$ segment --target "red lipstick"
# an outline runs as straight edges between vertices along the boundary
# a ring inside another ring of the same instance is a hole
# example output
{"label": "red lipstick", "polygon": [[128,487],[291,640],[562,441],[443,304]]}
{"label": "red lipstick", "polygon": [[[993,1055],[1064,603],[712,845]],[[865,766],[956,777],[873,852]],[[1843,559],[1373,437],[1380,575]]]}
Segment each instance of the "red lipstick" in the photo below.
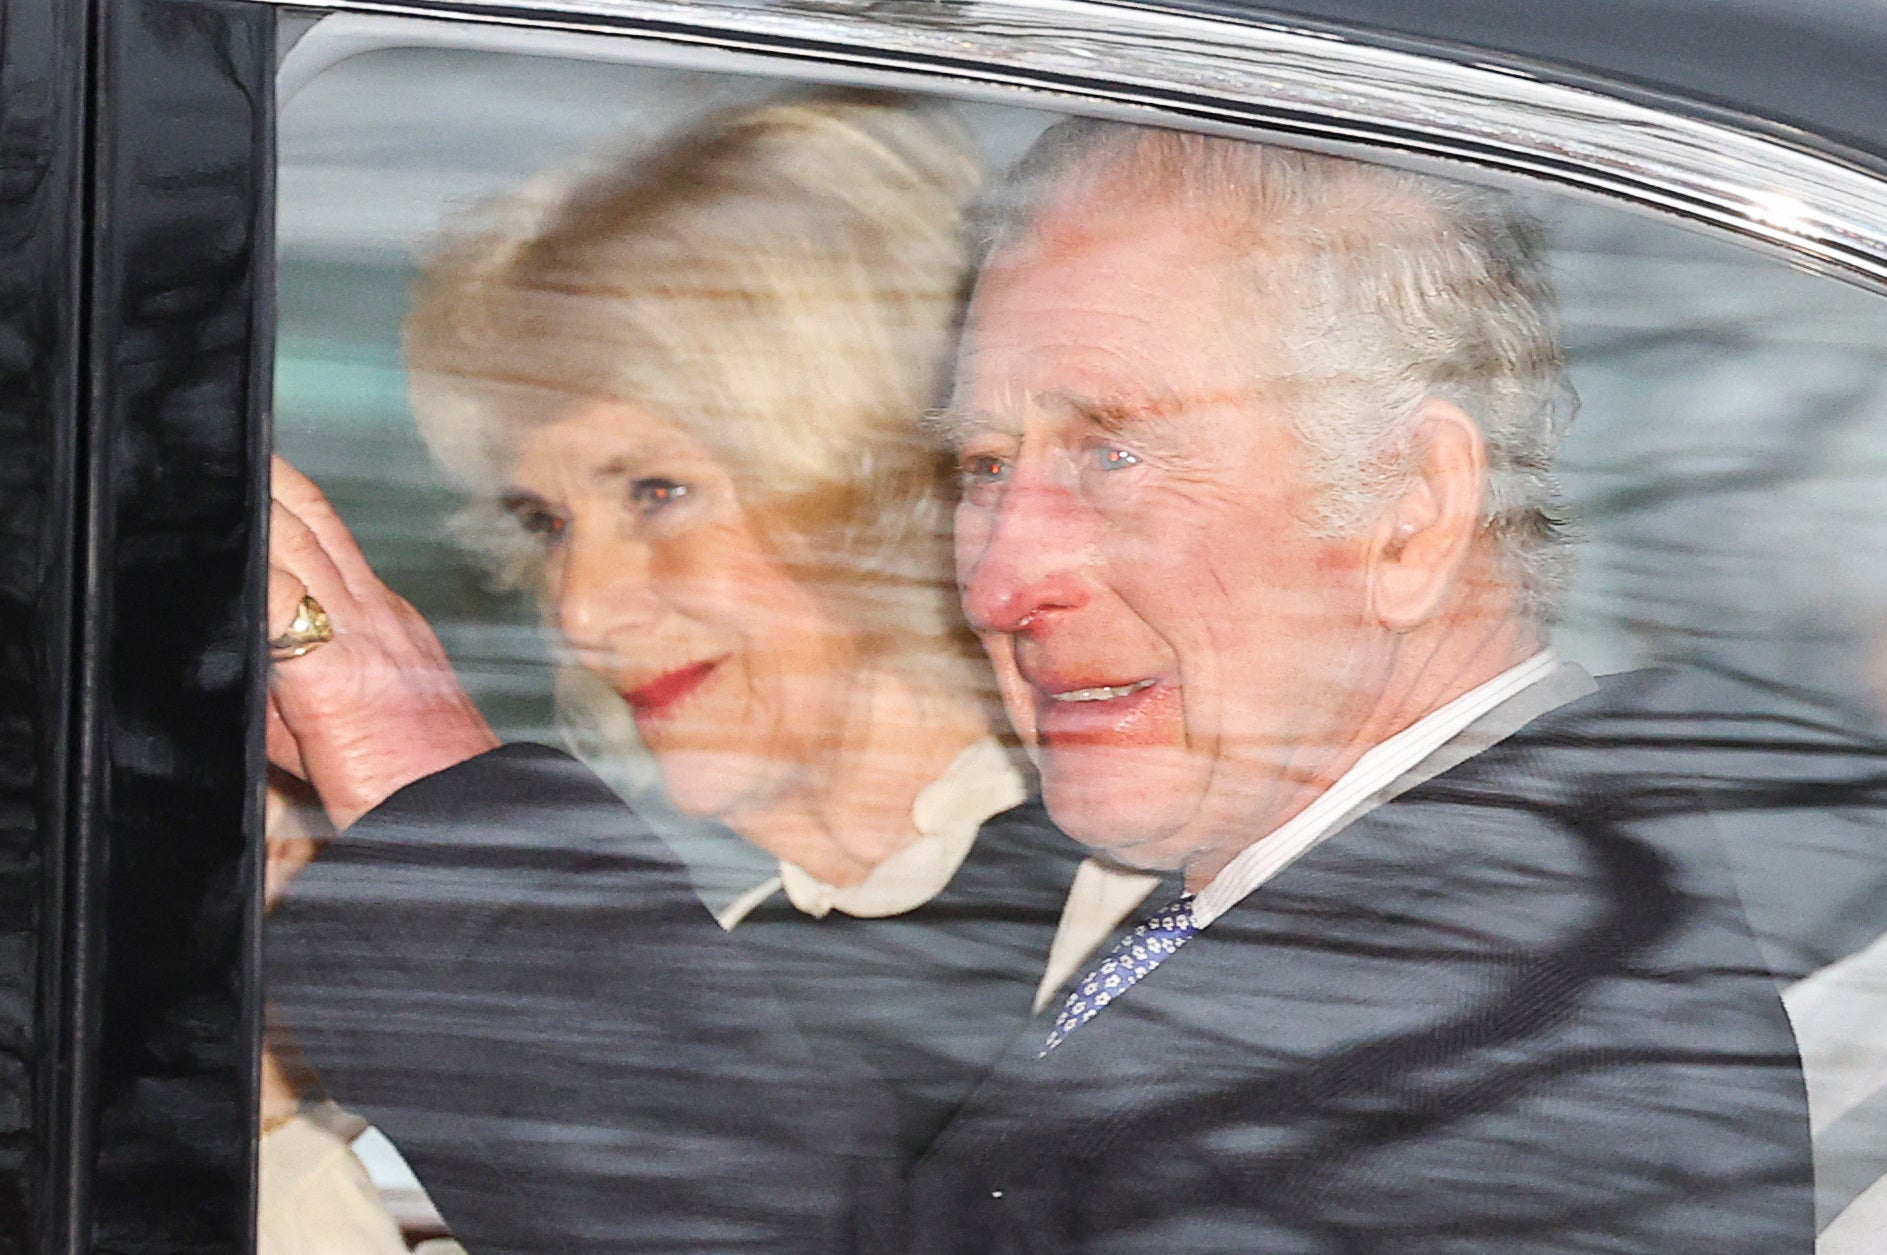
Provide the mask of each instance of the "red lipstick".
{"label": "red lipstick", "polygon": [[666,713],[699,687],[722,660],[714,659],[684,666],[663,674],[623,695],[638,718],[658,717]]}

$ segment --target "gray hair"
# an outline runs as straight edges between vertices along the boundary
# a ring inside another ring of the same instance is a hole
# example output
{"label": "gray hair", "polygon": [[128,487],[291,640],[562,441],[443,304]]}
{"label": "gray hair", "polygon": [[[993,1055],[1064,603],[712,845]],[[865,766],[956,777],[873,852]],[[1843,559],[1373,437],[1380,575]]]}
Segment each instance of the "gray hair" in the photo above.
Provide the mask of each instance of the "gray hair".
{"label": "gray hair", "polygon": [[[1367,526],[1407,484],[1414,468],[1416,423],[1424,400],[1446,398],[1475,420],[1485,438],[1489,467],[1483,526],[1529,617],[1554,619],[1571,576],[1571,535],[1553,465],[1578,401],[1567,377],[1555,297],[1544,257],[1545,228],[1510,195],[1437,177],[1245,141],[1077,118],[1052,127],[1013,168],[987,206],[985,244],[990,254],[1023,244],[1037,215],[1075,194],[1099,195],[1109,204],[1149,197],[1195,206],[1225,222],[1227,241],[1247,261],[1255,296],[1264,300],[1263,347],[1284,353],[1285,377],[1267,376],[1299,399],[1289,410],[1319,496],[1308,525],[1324,536],[1350,534]],[[1281,328],[1274,310],[1291,314]]]}

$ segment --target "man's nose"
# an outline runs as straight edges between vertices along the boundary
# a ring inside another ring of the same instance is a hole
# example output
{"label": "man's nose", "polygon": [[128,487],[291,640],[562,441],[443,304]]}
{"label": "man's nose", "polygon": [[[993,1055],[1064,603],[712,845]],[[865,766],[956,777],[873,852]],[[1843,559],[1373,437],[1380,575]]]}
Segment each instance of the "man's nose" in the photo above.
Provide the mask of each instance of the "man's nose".
{"label": "man's nose", "polygon": [[555,574],[555,608],[558,628],[568,645],[581,652],[602,653],[623,647],[623,635],[653,626],[658,616],[658,604],[653,585],[650,550],[646,544],[584,528],[580,522],[572,527]]}
{"label": "man's nose", "polygon": [[1015,633],[1039,626],[1054,616],[1082,607],[1088,599],[1081,559],[1087,547],[1084,507],[1074,490],[1033,471],[1013,478],[995,505],[986,509],[980,519],[961,519],[959,527],[959,565],[965,614],[979,632]]}

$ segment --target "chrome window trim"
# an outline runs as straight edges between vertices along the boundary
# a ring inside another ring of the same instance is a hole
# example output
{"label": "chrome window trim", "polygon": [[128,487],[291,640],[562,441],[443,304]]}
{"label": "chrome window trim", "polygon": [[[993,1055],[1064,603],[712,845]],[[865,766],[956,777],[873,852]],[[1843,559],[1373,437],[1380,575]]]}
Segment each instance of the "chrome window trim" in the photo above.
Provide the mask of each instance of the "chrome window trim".
{"label": "chrome window trim", "polygon": [[625,35],[676,47],[762,55],[847,68],[852,76],[910,87],[928,83],[1026,105],[1260,133],[1337,151],[1392,155],[1445,169],[1455,163],[1619,200],[1758,242],[1805,266],[1887,293],[1887,172],[1868,160],[1774,126],[1696,104],[1523,67],[1417,52],[1386,37],[1380,42],[1287,23],[1187,15],[1099,0],[946,0],[940,3],[883,3],[878,0],[511,0],[503,5],[421,0],[257,0],[287,7]]}

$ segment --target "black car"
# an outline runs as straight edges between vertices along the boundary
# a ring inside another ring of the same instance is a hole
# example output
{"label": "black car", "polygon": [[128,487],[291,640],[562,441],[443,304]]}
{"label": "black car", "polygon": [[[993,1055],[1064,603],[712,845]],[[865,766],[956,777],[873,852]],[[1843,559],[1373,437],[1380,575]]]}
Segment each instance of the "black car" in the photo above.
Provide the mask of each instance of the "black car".
{"label": "black car", "polygon": [[[1887,112],[1887,12],[1859,0],[1455,0],[1414,6],[1374,0],[402,0],[0,0],[0,226],[9,242],[0,366],[0,685],[0,879],[12,904],[0,946],[0,1252],[206,1252],[256,1249],[263,924],[267,532],[270,452],[279,450],[323,484],[381,572],[434,622],[492,724],[508,739],[557,738],[556,665],[529,598],[482,583],[449,539],[458,497],[412,428],[399,349],[408,292],[443,226],[481,201],[602,149],[652,141],[706,112],[810,85],[944,100],[992,167],[1013,158],[1056,115],[1085,115],[1271,141],[1511,189],[1548,224],[1581,414],[1560,464],[1585,546],[1558,645],[1597,673],[1676,662],[1726,679],[1769,719],[1873,746],[1887,725]],[[1874,750],[1850,748],[1843,793],[1765,802],[1738,884],[1799,1036],[1816,1141],[1817,1221],[1824,1255],[1887,1249],[1887,810]],[[359,1152],[414,1244],[442,1233],[395,1156],[365,1145]],[[709,896],[754,874],[753,859],[677,822]],[[1742,711],[1724,710],[1710,735],[1734,737]]]}

